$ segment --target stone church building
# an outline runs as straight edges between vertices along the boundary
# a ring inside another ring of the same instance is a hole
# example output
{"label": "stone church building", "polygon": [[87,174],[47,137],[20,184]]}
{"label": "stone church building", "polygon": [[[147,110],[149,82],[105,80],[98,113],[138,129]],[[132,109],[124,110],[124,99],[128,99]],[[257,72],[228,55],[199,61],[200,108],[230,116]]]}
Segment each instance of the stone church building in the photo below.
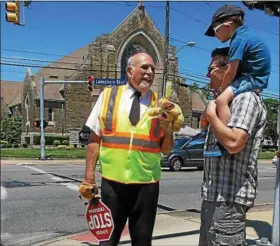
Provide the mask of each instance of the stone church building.
{"label": "stone church building", "polygon": [[[92,75],[96,78],[125,78],[125,70],[128,57],[137,49],[146,50],[154,59],[156,66],[156,76],[152,89],[161,94],[162,83],[163,79],[164,53],[164,37],[155,25],[143,6],[140,3],[123,22],[118,25],[111,33],[97,37],[95,41],[88,45],[39,70],[37,74],[32,74],[32,70],[28,69],[23,83],[15,82],[1,81],[1,117],[8,115],[23,115],[22,136],[21,143],[34,144],[34,136],[40,135],[40,129],[33,126],[33,121],[40,118],[40,75],[43,75],[45,80],[62,81],[85,81],[85,84],[46,84],[44,96],[45,100],[44,118],[49,122],[46,128],[46,136],[50,135],[69,136],[70,144],[78,144],[78,134],[85,122],[103,87],[95,85],[93,91],[88,91],[87,76]],[[185,124],[194,128],[198,128],[198,120],[207,103],[203,95],[200,91],[193,92],[189,88],[177,86],[177,82],[181,80],[178,74],[178,60],[175,56],[175,47],[170,46],[168,55],[169,63],[169,72],[173,75],[168,77],[168,81],[174,85],[174,89],[177,93],[178,101],[182,108],[185,119]],[[12,86],[17,89],[11,90]]]}

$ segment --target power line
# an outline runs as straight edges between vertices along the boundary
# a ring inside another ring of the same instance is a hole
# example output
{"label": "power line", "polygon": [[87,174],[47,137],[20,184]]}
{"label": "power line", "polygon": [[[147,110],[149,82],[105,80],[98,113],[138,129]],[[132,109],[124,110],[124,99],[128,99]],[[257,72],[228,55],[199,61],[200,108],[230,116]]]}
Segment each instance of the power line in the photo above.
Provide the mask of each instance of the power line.
{"label": "power line", "polygon": [[68,55],[59,54],[51,53],[36,52],[34,51],[23,50],[9,49],[5,48],[1,50],[16,52],[28,53],[33,54],[45,55],[52,56],[65,57],[69,57],[79,59],[83,59],[83,57],[80,57]]}
{"label": "power line", "polygon": [[65,62],[59,61],[55,61],[45,60],[37,59],[29,58],[13,57],[1,57],[1,59],[12,60],[24,60],[29,61],[44,62],[53,63],[57,64],[59,63],[64,64],[79,65],[83,65],[80,63]]}
{"label": "power line", "polygon": [[200,21],[200,20],[193,17],[189,15],[184,12],[183,12],[180,10],[174,9],[176,8],[171,7],[170,9],[183,15],[194,21],[198,22],[199,23],[207,26],[208,24],[202,21]]}

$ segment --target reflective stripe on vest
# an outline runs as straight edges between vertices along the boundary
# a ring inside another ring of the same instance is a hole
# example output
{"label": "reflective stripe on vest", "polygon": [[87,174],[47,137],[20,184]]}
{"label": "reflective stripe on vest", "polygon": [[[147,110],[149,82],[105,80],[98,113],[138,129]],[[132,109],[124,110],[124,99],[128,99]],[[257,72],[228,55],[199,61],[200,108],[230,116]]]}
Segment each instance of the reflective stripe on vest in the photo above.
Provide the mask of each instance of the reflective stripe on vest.
{"label": "reflective stripe on vest", "polygon": [[129,149],[147,152],[150,152],[155,153],[160,152],[160,143],[158,142],[153,142],[149,140],[139,139],[135,138],[135,136],[133,137],[132,144],[130,138],[123,137],[107,136],[103,136],[102,139],[102,146],[112,148]]}
{"label": "reflective stripe on vest", "polygon": [[118,89],[115,85],[114,87],[110,88],[109,87],[106,91],[105,89],[105,96],[104,94],[105,100],[105,106],[102,111],[101,114],[105,120],[105,131],[111,132],[113,129],[113,125],[112,127],[113,121],[113,115],[114,105],[116,100]]}

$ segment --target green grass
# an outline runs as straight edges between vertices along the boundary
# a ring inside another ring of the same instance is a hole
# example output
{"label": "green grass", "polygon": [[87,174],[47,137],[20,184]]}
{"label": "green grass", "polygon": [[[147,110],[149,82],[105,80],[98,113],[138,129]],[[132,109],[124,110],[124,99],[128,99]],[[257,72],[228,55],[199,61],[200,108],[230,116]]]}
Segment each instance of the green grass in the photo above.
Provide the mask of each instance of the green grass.
{"label": "green grass", "polygon": [[[36,158],[36,159],[40,157],[40,149],[28,149],[25,148],[21,149],[2,149],[1,152],[1,158],[23,158],[21,159],[30,158]],[[50,155],[54,158],[69,158],[81,159],[85,158],[86,154],[86,149],[73,149],[69,150],[65,149],[46,149],[46,156]]]}
{"label": "green grass", "polygon": [[[17,149],[1,149],[1,158],[19,158],[23,159],[27,158],[34,158],[36,159],[40,157],[40,149],[30,149],[26,148],[20,149],[15,148]],[[73,149],[69,150],[65,149],[46,149],[46,156],[52,155],[51,156],[56,159],[61,158],[65,158],[84,159],[86,155],[86,149],[76,148],[78,149]],[[259,159],[270,159],[270,160],[276,155],[276,151],[269,151],[265,152],[260,152],[259,157]]]}
{"label": "green grass", "polygon": [[259,159],[271,159],[276,155],[276,151],[267,151],[265,152],[260,152],[259,157]]}

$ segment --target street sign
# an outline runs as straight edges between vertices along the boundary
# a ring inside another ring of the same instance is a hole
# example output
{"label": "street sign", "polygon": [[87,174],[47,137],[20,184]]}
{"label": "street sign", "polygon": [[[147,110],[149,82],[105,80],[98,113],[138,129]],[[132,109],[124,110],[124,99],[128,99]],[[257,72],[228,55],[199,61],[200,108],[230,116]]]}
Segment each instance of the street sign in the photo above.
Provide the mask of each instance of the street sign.
{"label": "street sign", "polygon": [[103,79],[99,79],[95,78],[94,83],[96,85],[118,85],[116,86],[121,85],[123,85],[127,83],[127,81],[123,79],[107,79],[109,78]]}
{"label": "street sign", "polygon": [[86,218],[88,225],[89,229],[96,238],[100,241],[105,241],[109,240],[112,234],[114,227],[113,219],[111,213],[110,209],[100,200],[95,200],[97,201],[91,202],[89,203],[88,208],[86,214]]}

